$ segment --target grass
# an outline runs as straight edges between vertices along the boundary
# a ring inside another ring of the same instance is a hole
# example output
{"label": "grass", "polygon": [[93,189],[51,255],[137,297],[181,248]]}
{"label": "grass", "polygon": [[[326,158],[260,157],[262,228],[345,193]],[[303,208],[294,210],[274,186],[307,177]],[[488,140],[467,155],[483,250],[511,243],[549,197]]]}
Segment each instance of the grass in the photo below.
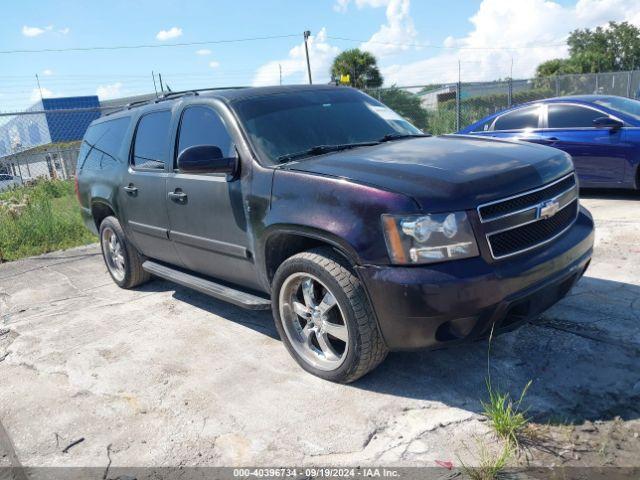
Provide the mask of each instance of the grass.
{"label": "grass", "polygon": [[0,201],[7,202],[11,205],[23,205],[17,208],[8,206],[0,207],[0,262],[10,261],[25,257],[96,242],[97,238],[85,228],[80,215],[80,208],[76,199],[72,180],[41,180],[32,186],[15,188],[0,193]]}
{"label": "grass", "polygon": [[502,393],[496,390],[491,384],[489,379],[487,379],[487,386],[490,399],[486,402],[482,401],[483,411],[484,415],[490,420],[491,424],[498,436],[504,439],[510,444],[517,447],[519,444],[518,436],[527,426],[529,421],[525,414],[527,412],[521,411],[521,403],[526,393],[532,382],[530,381],[526,384],[518,400],[514,402],[509,393]]}
{"label": "grass", "polygon": [[491,381],[490,362],[491,343],[493,336],[493,328],[489,338],[489,343],[487,357],[487,371],[486,384],[489,396],[487,401],[481,401],[483,409],[483,413],[489,420],[497,435],[507,441],[507,443],[514,447],[519,447],[519,436],[527,426],[529,421],[526,415],[526,410],[522,410],[522,402],[533,381],[529,380],[523,389],[518,399],[514,401],[509,393],[505,393],[501,392],[493,386]]}
{"label": "grass", "polygon": [[479,440],[479,464],[475,468],[464,464],[460,458],[458,458],[463,473],[467,477],[473,480],[491,480],[498,479],[506,466],[513,453],[514,447],[508,442],[504,444],[502,450],[497,454],[492,454],[483,442]]}

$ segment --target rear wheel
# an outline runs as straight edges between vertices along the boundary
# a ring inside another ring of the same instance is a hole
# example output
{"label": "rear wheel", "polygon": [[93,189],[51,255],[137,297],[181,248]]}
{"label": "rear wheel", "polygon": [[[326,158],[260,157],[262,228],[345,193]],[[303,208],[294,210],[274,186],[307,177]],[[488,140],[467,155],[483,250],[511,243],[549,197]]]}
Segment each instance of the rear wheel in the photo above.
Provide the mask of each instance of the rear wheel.
{"label": "rear wheel", "polygon": [[109,216],[104,219],[100,225],[100,240],[103,257],[108,270],[112,278],[117,285],[123,288],[132,288],[144,283],[150,279],[150,275],[142,269],[142,265],[144,258],[127,239],[118,220],[114,216]]}
{"label": "rear wheel", "polygon": [[387,349],[382,339],[363,287],[346,262],[329,249],[323,248],[291,256],[279,267],[274,277],[272,298],[274,318],[281,338],[291,355],[305,370],[324,379],[345,383],[352,382],[375,368],[386,357]]}

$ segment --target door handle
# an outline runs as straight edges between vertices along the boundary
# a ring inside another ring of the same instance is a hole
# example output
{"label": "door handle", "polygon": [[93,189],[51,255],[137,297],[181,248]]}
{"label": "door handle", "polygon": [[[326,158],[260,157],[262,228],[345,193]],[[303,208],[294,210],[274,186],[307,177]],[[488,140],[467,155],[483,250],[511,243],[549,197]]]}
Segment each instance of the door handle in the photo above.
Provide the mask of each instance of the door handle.
{"label": "door handle", "polygon": [[168,197],[173,201],[179,203],[185,203],[188,197],[187,194],[181,191],[173,191],[175,192],[170,192],[168,193]]}
{"label": "door handle", "polygon": [[130,184],[128,185],[123,187],[123,190],[129,194],[132,195],[136,194],[138,190],[139,189],[132,184]]}

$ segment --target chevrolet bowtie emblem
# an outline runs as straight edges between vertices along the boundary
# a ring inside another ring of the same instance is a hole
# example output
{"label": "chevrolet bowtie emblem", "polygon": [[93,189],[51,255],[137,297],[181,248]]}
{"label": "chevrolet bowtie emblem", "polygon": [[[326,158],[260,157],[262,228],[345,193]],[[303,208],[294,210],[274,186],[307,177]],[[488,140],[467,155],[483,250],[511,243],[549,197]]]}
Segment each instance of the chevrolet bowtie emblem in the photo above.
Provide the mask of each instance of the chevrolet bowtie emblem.
{"label": "chevrolet bowtie emblem", "polygon": [[538,208],[538,218],[543,219],[549,218],[553,216],[557,213],[560,208],[560,203],[556,200],[549,200],[540,204]]}

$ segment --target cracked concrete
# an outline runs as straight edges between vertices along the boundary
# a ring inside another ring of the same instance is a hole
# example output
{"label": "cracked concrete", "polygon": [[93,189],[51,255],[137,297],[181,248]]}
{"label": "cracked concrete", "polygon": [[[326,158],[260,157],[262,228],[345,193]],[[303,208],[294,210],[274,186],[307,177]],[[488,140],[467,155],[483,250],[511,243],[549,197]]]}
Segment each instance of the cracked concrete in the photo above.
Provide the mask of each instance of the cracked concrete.
{"label": "cracked concrete", "polygon": [[[381,367],[352,386],[335,385],[312,377],[299,369],[280,344],[269,313],[245,311],[158,279],[134,291],[119,290],[110,280],[95,245],[0,265],[0,466],[17,462],[29,466],[93,466],[103,469],[123,466],[248,465],[434,465],[437,460],[474,464],[476,439],[493,443],[490,427],[480,414],[485,388],[487,342],[480,342],[446,351],[391,354]],[[540,422],[551,421],[561,424],[620,421],[636,429],[640,412],[640,245],[640,196],[593,194],[582,202],[591,208],[598,226],[596,252],[589,272],[566,299],[543,315],[539,321],[493,340],[491,370],[493,383],[517,395],[530,378],[534,381],[527,398],[531,415]],[[64,454],[61,449],[82,436],[86,439]]]}

